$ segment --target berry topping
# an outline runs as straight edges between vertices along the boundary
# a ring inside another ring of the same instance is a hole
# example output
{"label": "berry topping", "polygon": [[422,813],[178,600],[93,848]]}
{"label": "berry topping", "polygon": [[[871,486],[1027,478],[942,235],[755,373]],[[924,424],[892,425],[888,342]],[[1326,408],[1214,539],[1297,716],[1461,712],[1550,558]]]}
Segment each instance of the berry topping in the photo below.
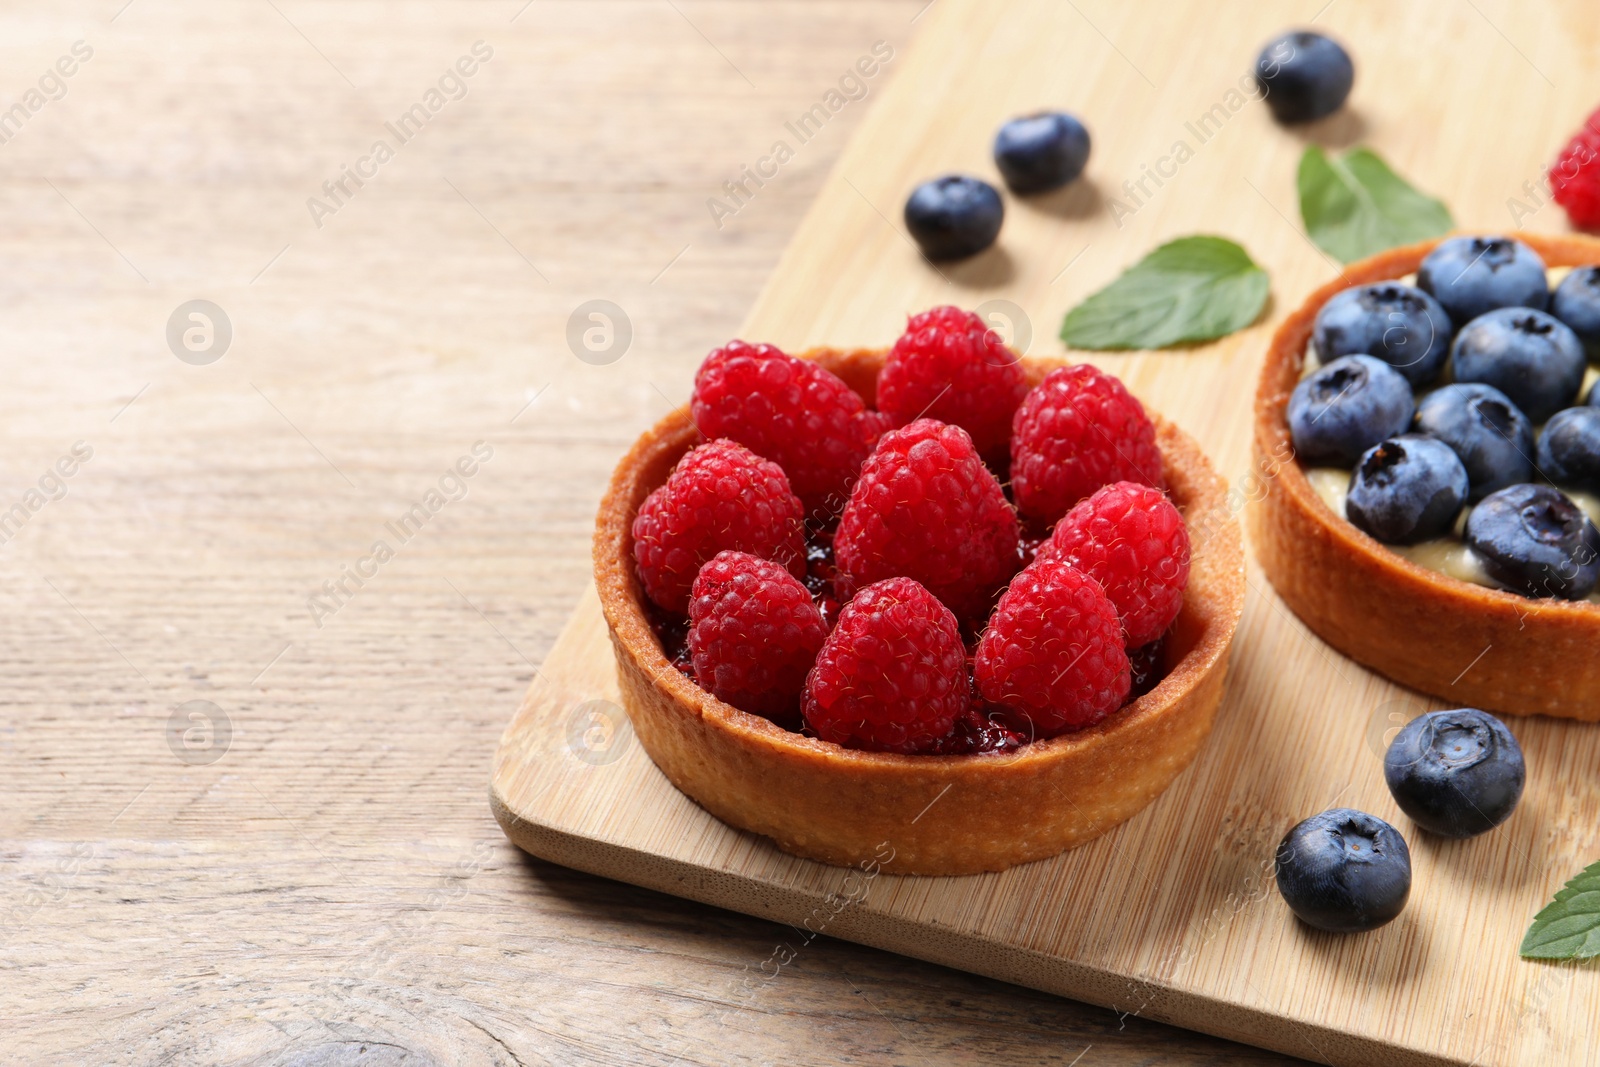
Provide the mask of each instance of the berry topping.
{"label": "berry topping", "polygon": [[993,474],[983,464],[964,429],[930,419],[921,419],[884,435],[866,463],[841,519],[833,542],[841,600],[871,583],[898,576],[914,578],[963,620],[982,618],[1018,565],[1018,520]]}
{"label": "berry topping", "polygon": [[1119,482],[1106,486],[1073,507],[1058,524],[1037,558],[1064,561],[1096,580],[1117,611],[1129,648],[1144,646],[1160,637],[1177,617],[1190,570],[1190,541],[1180,513],[1160,490],[1130,482]]}
{"label": "berry topping", "polygon": [[1572,330],[1545,312],[1521,307],[1508,307],[1486,313],[1467,323],[1456,337],[1452,349],[1452,365],[1456,381],[1486,383],[1499,389],[1535,423],[1543,422],[1559,410],[1576,401],[1585,371],[1584,347]]}
{"label": "berry topping", "polygon": [[1082,173],[1090,154],[1090,139],[1088,131],[1076,117],[1062,112],[1042,112],[1010,120],[1001,127],[995,139],[993,152],[996,165],[1011,192],[1023,195],[1051,190],[1070,183]]}
{"label": "berry topping", "polygon": [[1558,490],[1545,485],[1525,484],[1511,486],[1488,496],[1469,512],[1464,540],[1481,557],[1490,576],[1505,586],[1530,597],[1556,597],[1574,600],[1585,598],[1600,580],[1600,532],[1579,508]]}
{"label": "berry topping", "polygon": [[1119,380],[1088,365],[1074,365],[1055,369],[1025,397],[1014,418],[1011,446],[1011,474],[1013,495],[1022,514],[1047,524],[1057,520],[1078,501],[1113,481],[1131,481],[1162,488],[1162,459],[1155,443],[1155,430],[1144,409]]}
{"label": "berry topping", "polygon": [[1282,896],[1295,915],[1312,927],[1337,933],[1355,933],[1375,929],[1394,919],[1404,909],[1412,882],[1409,849],[1399,831],[1381,819],[1350,809],[1333,809],[1308,818],[1291,829],[1279,845],[1276,854],[1276,880]]}
{"label": "berry topping", "polygon": [[956,425],[967,431],[980,454],[989,459],[1004,457],[1008,448],[1013,417],[1027,389],[1017,357],[976,314],[946,305],[913,316],[889,353],[877,384],[877,406],[900,426],[923,416]]}
{"label": "berry topping", "polygon": [[999,715],[991,716],[979,700],[958,718],[951,733],[939,741],[929,750],[930,754],[945,755],[964,755],[1011,751],[1029,743],[1033,739],[1025,733],[1008,726]]}
{"label": "berry topping", "polygon": [[1166,638],[1162,637],[1145,645],[1128,649],[1131,677],[1129,697],[1130,701],[1146,694],[1155,689],[1165,675]]}
{"label": "berry topping", "polygon": [[962,175],[949,175],[920,184],[907,199],[904,209],[905,225],[928,260],[949,260],[969,257],[991,246],[1000,232],[1004,214],[1003,204],[996,188],[982,180]]}
{"label": "berry topping", "polygon": [[1550,313],[1574,331],[1583,344],[1590,359],[1600,358],[1600,266],[1574,268],[1558,286],[1551,297]]}
{"label": "berry topping", "polygon": [[1600,407],[1588,406],[1567,409],[1557,413],[1545,424],[1538,442],[1537,465],[1540,472],[1556,483],[1591,492],[1600,492]]}
{"label": "berry topping", "polygon": [[781,565],[741,552],[722,551],[703,567],[694,582],[689,607],[690,628],[687,641],[696,682],[716,697],[745,711],[768,717],[791,730],[799,727],[799,699],[807,676],[828,634],[824,621],[806,588]]}
{"label": "berry topping", "polygon": [[1500,488],[1531,480],[1533,473],[1533,430],[1527,418],[1505,394],[1488,385],[1471,383],[1447,385],[1426,395],[1418,404],[1413,426],[1415,431],[1443,441],[1456,453],[1467,471],[1470,489],[1468,500],[1473,502]]}
{"label": "berry topping", "polygon": [[1034,563],[1017,575],[1001,598],[978,643],[974,659],[974,678],[985,700],[1003,706],[1014,725],[1028,724],[1030,736],[1042,738],[1093,725],[1123,705],[1131,689],[1131,671],[1116,610],[1099,585],[1091,578],[1064,562],[1049,560]]}
{"label": "berry topping", "polygon": [[803,700],[804,721],[820,739],[853,748],[905,753],[934,751],[972,703],[965,654],[956,619],[948,609],[912,578],[896,577],[866,587],[843,609],[835,628],[824,643],[807,680]]}
{"label": "berry topping", "polygon": [[1358,528],[1385,544],[1412,544],[1444,534],[1452,528],[1469,491],[1468,474],[1454,451],[1446,443],[1421,435],[1404,435],[1383,441],[1364,454],[1352,474],[1346,504],[1346,516]]}
{"label": "berry topping", "polygon": [[1510,238],[1461,236],[1445,240],[1426,256],[1418,269],[1417,286],[1437,298],[1454,324],[1462,324],[1493,309],[1513,307],[1546,308],[1549,295],[1545,263],[1528,245]]}
{"label": "berry topping", "polygon": [[1521,796],[1525,780],[1525,765],[1520,746],[1501,720],[1473,708],[1431,712],[1412,720],[1399,731],[1384,757],[1385,780],[1399,807],[1423,828],[1445,837],[1462,838],[1478,835],[1501,824],[1511,815]]}
{"label": "berry topping", "polygon": [[1573,225],[1585,229],[1600,228],[1600,110],[1596,110],[1562,151],[1548,173],[1554,200],[1562,205]]}
{"label": "berry topping", "polygon": [[1258,56],[1255,73],[1256,82],[1277,122],[1288,124],[1314,121],[1337,111],[1344,103],[1353,85],[1354,67],[1348,53],[1336,42],[1321,34],[1309,31],[1295,31],[1269,42]]}
{"label": "berry topping", "polygon": [[1413,393],[1405,378],[1387,364],[1367,355],[1353,355],[1334,360],[1297,384],[1288,402],[1288,417],[1295,451],[1304,462],[1350,465],[1375,444],[1406,429],[1414,411]]}
{"label": "berry topping", "polygon": [[866,416],[863,400],[840,379],[814,362],[789,356],[773,346],[734,341],[710,353],[697,372],[691,406],[694,423],[707,438],[728,437],[781,466],[810,514],[820,517],[836,515],[848,497],[849,491],[883,424],[881,419]]}
{"label": "berry topping", "polygon": [[634,556],[646,594],[661,607],[680,614],[686,612],[692,585],[703,564],[723,550],[734,550],[777,561],[797,577],[804,576],[806,567],[802,508],[781,468],[731,440],[715,440],[694,449],[682,458],[664,485],[653,491],[641,506],[632,526]]}
{"label": "berry topping", "polygon": [[1422,290],[1393,281],[1347,289],[1335,295],[1320,310],[1315,321],[1313,339],[1319,360],[1324,364],[1347,355],[1369,355],[1390,365],[1416,387],[1436,380],[1447,358],[1452,330],[1451,320],[1437,300]]}

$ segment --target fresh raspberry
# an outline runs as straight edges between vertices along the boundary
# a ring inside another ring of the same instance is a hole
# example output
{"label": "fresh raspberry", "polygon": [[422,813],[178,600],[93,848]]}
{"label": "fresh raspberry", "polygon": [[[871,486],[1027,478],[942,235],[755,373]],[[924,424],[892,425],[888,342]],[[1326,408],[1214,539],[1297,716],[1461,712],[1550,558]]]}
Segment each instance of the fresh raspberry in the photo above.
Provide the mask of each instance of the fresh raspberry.
{"label": "fresh raspberry", "polygon": [[1178,615],[1189,573],[1190,541],[1180,513],[1162,491],[1127,481],[1107,485],[1073,507],[1056,526],[1051,537],[1036,558],[1063,560],[1098,581],[1119,615],[1129,649],[1145,645],[1162,635]]}
{"label": "fresh raspberry", "polygon": [[942,306],[914,315],[889,353],[877,384],[877,405],[901,426],[923,416],[960,426],[970,434],[979,453],[987,459],[1003,459],[1009,443],[1013,416],[1027,389],[1017,357],[977,315],[952,306]]}
{"label": "fresh raspberry", "polygon": [[703,564],[725,548],[778,561],[797,577],[804,576],[806,565],[802,506],[778,465],[729,440],[715,440],[694,449],[682,458],[664,485],[653,491],[641,506],[633,524],[634,555],[646,594],[662,608],[681,614],[686,611],[693,582]]}
{"label": "fresh raspberry", "polygon": [[1600,110],[1596,110],[1551,165],[1548,176],[1555,200],[1562,205],[1574,225],[1586,229],[1600,229]]}
{"label": "fresh raspberry", "polygon": [[974,677],[984,699],[1005,707],[1011,719],[1031,725],[1032,736],[1041,738],[1092,725],[1122,706],[1131,688],[1130,666],[1115,609],[1095,580],[1063,562],[1047,560],[1030,565],[1012,581],[980,639],[974,659]]}
{"label": "fresh raspberry", "polygon": [[1016,414],[1011,443],[1011,481],[1014,498],[1023,515],[1052,524],[1075,503],[1111,481],[1126,480],[1162,488],[1161,455],[1155,444],[1155,431],[1142,406],[1116,378],[1087,365],[1074,365],[1053,370],[1023,401]]}
{"label": "fresh raspberry", "polygon": [[933,752],[970,705],[971,696],[964,648],[955,616],[928,591],[911,578],[897,577],[868,586],[844,607],[806,682],[803,703],[804,720],[819,738],[847,747],[905,753]]}
{"label": "fresh raspberry", "polygon": [[915,578],[963,620],[981,618],[1017,567],[1018,521],[996,478],[983,464],[964,429],[930,419],[921,419],[884,435],[866,463],[838,526],[834,547],[841,600],[870,583],[897,576]]}
{"label": "fresh raspberry", "polygon": [[781,466],[810,514],[821,519],[838,514],[882,425],[881,419],[866,419],[864,402],[846,383],[816,363],[789,356],[774,346],[733,341],[709,354],[697,373],[691,408],[695,423],[707,438],[727,437]]}
{"label": "fresh raspberry", "polygon": [[799,699],[807,676],[828,633],[822,617],[806,588],[779,564],[736,551],[722,551],[706,564],[694,581],[689,608],[691,626],[688,637],[694,676],[700,685],[720,699],[750,713],[763,715],[793,730],[799,727]]}

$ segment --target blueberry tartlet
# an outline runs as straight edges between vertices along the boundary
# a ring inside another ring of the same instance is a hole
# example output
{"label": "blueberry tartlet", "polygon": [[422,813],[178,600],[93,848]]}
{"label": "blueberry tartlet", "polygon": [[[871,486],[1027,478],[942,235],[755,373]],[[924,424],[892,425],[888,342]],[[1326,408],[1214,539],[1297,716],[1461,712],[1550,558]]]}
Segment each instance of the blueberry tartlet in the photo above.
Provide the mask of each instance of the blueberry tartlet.
{"label": "blueberry tartlet", "polygon": [[1284,601],[1333,647],[1396,680],[1449,701],[1507,712],[1600,721],[1600,393],[1591,361],[1600,357],[1600,240],[1513,234],[1457,237],[1396,249],[1352,265],[1287,318],[1273,337],[1256,400],[1255,454],[1267,491],[1252,520],[1259,561]]}

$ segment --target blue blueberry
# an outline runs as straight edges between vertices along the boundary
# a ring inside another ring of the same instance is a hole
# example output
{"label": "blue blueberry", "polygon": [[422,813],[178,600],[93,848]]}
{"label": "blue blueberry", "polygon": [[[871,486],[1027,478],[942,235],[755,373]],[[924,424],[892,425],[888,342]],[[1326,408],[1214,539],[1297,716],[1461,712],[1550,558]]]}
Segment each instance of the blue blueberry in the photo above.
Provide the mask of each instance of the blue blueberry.
{"label": "blue blueberry", "polygon": [[1338,358],[1301,381],[1292,392],[1288,406],[1288,416],[1295,452],[1305,462],[1350,466],[1371,446],[1406,429],[1414,410],[1413,394],[1404,377],[1381,361],[1365,354]]}
{"label": "blue blueberry", "polygon": [[1518,804],[1525,782],[1525,763],[1519,744],[1501,720],[1474,708],[1424,713],[1399,731],[1385,754],[1384,769],[1387,786],[1401,810],[1426,830],[1452,839],[1479,835],[1505,822]]}
{"label": "blue blueberry", "polygon": [[1090,136],[1083,124],[1074,116],[1061,112],[1042,112],[1008,121],[997,132],[993,150],[995,162],[1008,187],[1017,194],[1029,194],[1057,188],[1073,181],[1082,173],[1090,154]]}
{"label": "blue blueberry", "polygon": [[1572,330],[1545,312],[1523,307],[1507,307],[1485,313],[1465,324],[1452,345],[1452,366],[1456,382],[1481,382],[1499,388],[1533,423],[1541,423],[1576,400],[1583,381],[1586,363],[1582,345]]}
{"label": "blue blueberry", "polygon": [[1579,508],[1559,490],[1544,484],[1514,485],[1487,496],[1469,512],[1465,530],[1465,542],[1478,554],[1490,576],[1506,587],[1533,598],[1555,597],[1573,600],[1584,599],[1600,580],[1600,532]]}
{"label": "blue blueberry", "polygon": [[1534,475],[1534,434],[1529,420],[1504,393],[1486,384],[1466,383],[1447,385],[1426,395],[1418,402],[1413,431],[1439,439],[1453,449],[1466,469],[1470,486],[1469,501],[1475,501],[1492,492],[1513,484],[1530,481]]}
{"label": "blue blueberry", "polygon": [[1600,492],[1600,407],[1592,406],[1568,408],[1551,417],[1543,428],[1538,441],[1537,464],[1540,473],[1555,483],[1590,492]]}
{"label": "blue blueberry", "polygon": [[1376,929],[1398,916],[1405,906],[1411,886],[1410,852],[1402,835],[1393,826],[1369,814],[1339,807],[1313,816],[1293,827],[1279,844],[1276,855],[1276,879],[1281,895],[1295,915],[1313,927],[1338,933],[1353,933]]}
{"label": "blue blueberry", "polygon": [[1583,343],[1590,358],[1600,360],[1600,265],[1573,269],[1557,287],[1550,298],[1549,310],[1554,316],[1572,329]]}
{"label": "blue blueberry", "polygon": [[1350,288],[1335,295],[1320,309],[1315,322],[1313,339],[1319,359],[1325,363],[1345,355],[1366,354],[1382,360],[1400,372],[1414,387],[1426,384],[1438,377],[1448,354],[1453,324],[1441,305],[1427,293],[1396,281]]}
{"label": "blue blueberry", "polygon": [[1365,452],[1353,472],[1346,500],[1346,516],[1354,525],[1381,542],[1388,544],[1412,544],[1442,535],[1452,528],[1468,495],[1469,481],[1465,467],[1449,445],[1434,438],[1410,434],[1389,438]]}
{"label": "blue blueberry", "polygon": [[1004,216],[1004,208],[998,191],[985,181],[962,175],[949,175],[920,184],[911,194],[904,207],[904,222],[925,256],[932,261],[965,258],[987,249],[998,236]]}
{"label": "blue blueberry", "polygon": [[1445,240],[1426,256],[1418,270],[1417,285],[1437,298],[1455,324],[1464,323],[1493,309],[1517,306],[1545,309],[1549,296],[1545,264],[1533,250],[1522,242],[1503,237],[1480,237],[1462,236]]}
{"label": "blue blueberry", "polygon": [[1286,124],[1309,122],[1332,114],[1344,104],[1353,85],[1354,67],[1350,57],[1343,47],[1324,35],[1309,31],[1294,31],[1275,39],[1264,46],[1258,57],[1255,72],[1256,82],[1277,121]]}

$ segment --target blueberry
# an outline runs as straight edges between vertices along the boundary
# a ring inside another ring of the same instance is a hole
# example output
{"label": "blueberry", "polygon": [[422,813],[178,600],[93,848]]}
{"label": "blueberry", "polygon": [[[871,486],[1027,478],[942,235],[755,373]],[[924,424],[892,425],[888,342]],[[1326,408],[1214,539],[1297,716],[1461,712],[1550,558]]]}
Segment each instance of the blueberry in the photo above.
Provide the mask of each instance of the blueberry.
{"label": "blueberry", "polygon": [[1393,826],[1371,815],[1350,809],[1337,808],[1312,816],[1288,831],[1276,852],[1276,878],[1280,892],[1290,909],[1303,921],[1316,928],[1339,933],[1354,933],[1378,928],[1398,916],[1406,904],[1411,884],[1410,852],[1402,835]]}
{"label": "blueberry", "polygon": [[1516,404],[1533,423],[1541,423],[1576,400],[1584,378],[1585,358],[1582,345],[1572,330],[1545,312],[1522,307],[1506,307],[1486,313],[1466,323],[1452,345],[1452,365],[1457,382],[1480,382],[1496,387]]}
{"label": "blueberry", "polygon": [[1452,528],[1469,491],[1468,473],[1454,451],[1442,441],[1419,435],[1401,435],[1382,442],[1364,453],[1352,474],[1346,502],[1346,515],[1355,526],[1386,544],[1412,544],[1440,536]]}
{"label": "blueberry", "polygon": [[1546,423],[1539,437],[1537,456],[1537,465],[1540,473],[1554,482],[1589,492],[1600,492],[1600,406],[1572,407],[1559,412]]}
{"label": "blueberry", "polygon": [[1316,316],[1313,339],[1320,360],[1324,363],[1345,355],[1364,354],[1380,359],[1399,371],[1415,387],[1437,379],[1448,354],[1453,324],[1441,305],[1427,293],[1402,283],[1388,282],[1346,289],[1329,300]]}
{"label": "blueberry", "polygon": [[1431,712],[1414,719],[1399,731],[1384,757],[1385,782],[1401,810],[1424,829],[1449,838],[1466,838],[1483,833],[1505,822],[1518,804],[1525,782],[1525,761],[1516,739],[1499,719],[1475,708]]}
{"label": "blueberry", "polygon": [[1505,394],[1489,385],[1467,383],[1447,385],[1424,396],[1418,403],[1413,430],[1441,440],[1456,452],[1467,472],[1470,486],[1469,501],[1477,501],[1492,491],[1533,479],[1534,435],[1528,419]]}
{"label": "blueberry", "polygon": [[997,190],[987,182],[964,175],[949,175],[920,184],[908,198],[904,210],[905,224],[925,256],[932,261],[965,258],[987,249],[998,236],[1004,216],[1003,204]]}
{"label": "blueberry", "polygon": [[1264,46],[1258,57],[1255,72],[1256,82],[1277,121],[1288,124],[1312,121],[1333,113],[1343,105],[1353,85],[1354,67],[1350,57],[1343,47],[1324,35],[1309,31],[1298,31],[1285,34]]}
{"label": "blueberry", "polygon": [[1404,377],[1381,361],[1366,355],[1351,355],[1333,361],[1300,382],[1289,397],[1288,415],[1295,451],[1304,462],[1326,462],[1346,466],[1353,464],[1368,448],[1390,436],[1403,432],[1411,420],[1414,408],[1413,395]]}
{"label": "blueberry", "polygon": [[1548,284],[1545,264],[1535,252],[1522,242],[1503,237],[1478,237],[1462,236],[1445,240],[1426,256],[1418,270],[1417,285],[1440,301],[1454,323],[1460,324],[1496,308],[1523,306],[1543,310],[1548,303]]}
{"label": "blueberry", "polygon": [[1016,194],[1040,193],[1074,181],[1083,171],[1090,154],[1090,139],[1088,131],[1076,117],[1062,112],[1042,112],[1009,120],[998,130],[993,149],[995,162],[1008,187]]}
{"label": "blueberry", "polygon": [[1576,268],[1558,285],[1551,298],[1549,309],[1554,316],[1572,329],[1582,342],[1590,359],[1600,360],[1600,266]]}
{"label": "blueberry", "polygon": [[1600,532],[1581,510],[1559,490],[1546,485],[1524,484],[1512,486],[1489,495],[1469,513],[1465,529],[1465,541],[1481,558],[1489,575],[1506,587],[1530,597],[1555,597],[1574,600],[1585,598],[1600,580]]}

